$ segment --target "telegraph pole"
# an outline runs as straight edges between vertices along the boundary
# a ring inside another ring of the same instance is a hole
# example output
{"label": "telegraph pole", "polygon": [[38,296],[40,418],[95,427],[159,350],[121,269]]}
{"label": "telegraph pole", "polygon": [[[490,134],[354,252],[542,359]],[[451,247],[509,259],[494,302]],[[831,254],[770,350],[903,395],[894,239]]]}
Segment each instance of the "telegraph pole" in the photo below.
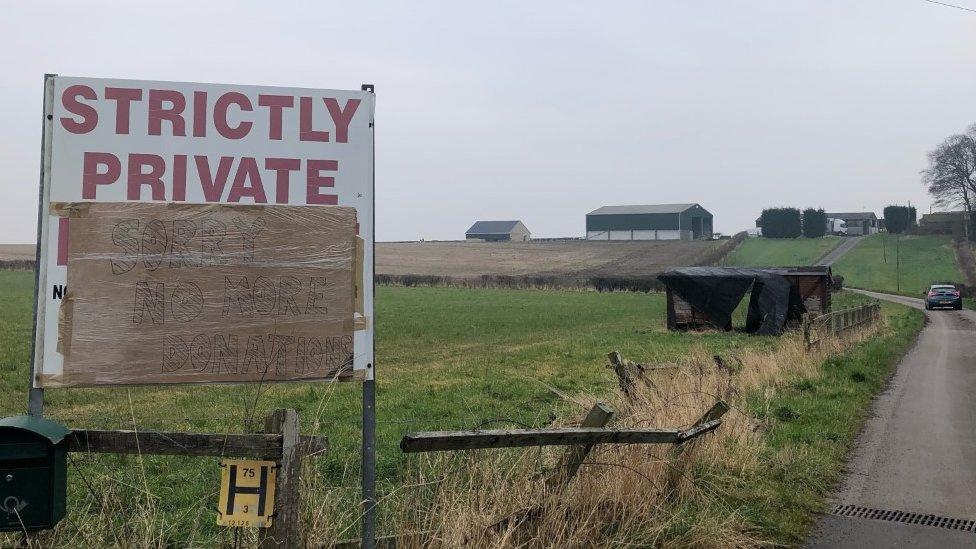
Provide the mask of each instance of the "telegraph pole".
{"label": "telegraph pole", "polygon": [[897,293],[900,293],[900,239],[896,236],[896,289]]}

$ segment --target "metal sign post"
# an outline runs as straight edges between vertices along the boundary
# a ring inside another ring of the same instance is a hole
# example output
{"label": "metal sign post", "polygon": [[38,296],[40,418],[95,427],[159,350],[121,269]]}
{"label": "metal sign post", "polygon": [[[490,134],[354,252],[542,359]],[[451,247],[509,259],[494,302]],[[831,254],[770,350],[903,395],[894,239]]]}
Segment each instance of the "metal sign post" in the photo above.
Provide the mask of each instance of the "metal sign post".
{"label": "metal sign post", "polygon": [[[362,538],[361,545],[363,549],[375,549],[375,519],[376,515],[375,478],[375,449],[376,427],[375,392],[375,351],[372,362],[367,364],[362,391],[362,487],[363,510],[362,525]],[[372,150],[373,178],[372,187],[373,199],[373,213],[372,218],[374,225],[371,234],[375,236],[375,122],[371,121],[373,144]],[[363,84],[360,89],[375,95],[375,90],[373,84]],[[369,282],[373,288],[373,294],[375,297],[375,274]],[[375,330],[375,311],[370,311],[371,320]],[[373,272],[375,273],[375,254],[373,254]]]}
{"label": "metal sign post", "polygon": [[35,354],[37,346],[38,310],[44,306],[40,296],[45,294],[46,289],[39,287],[42,261],[46,261],[46,247],[41,244],[47,240],[47,212],[45,211],[46,197],[49,187],[47,183],[50,171],[50,148],[52,116],[53,96],[54,74],[45,74],[42,119],[42,140],[41,147],[38,204],[37,242],[35,258],[35,268],[34,277],[35,289],[29,371],[30,375],[29,382],[28,413],[33,416],[41,417],[43,413],[43,406],[44,394],[43,389],[35,386]]}

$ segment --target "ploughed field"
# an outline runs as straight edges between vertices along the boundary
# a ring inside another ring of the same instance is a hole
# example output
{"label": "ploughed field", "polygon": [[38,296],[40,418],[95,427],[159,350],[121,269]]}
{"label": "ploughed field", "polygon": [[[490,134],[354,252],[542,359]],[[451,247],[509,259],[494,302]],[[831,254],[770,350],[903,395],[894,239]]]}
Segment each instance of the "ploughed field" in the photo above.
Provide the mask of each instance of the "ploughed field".
{"label": "ploughed field", "polygon": [[0,261],[25,260],[34,260],[35,256],[36,246],[33,244],[0,244]]}
{"label": "ploughed field", "polygon": [[708,253],[719,245],[720,241],[578,241],[484,243],[486,242],[401,242],[376,244],[376,273],[390,275],[428,275],[463,278],[475,278],[482,275],[580,277],[647,277],[672,267],[695,265]]}

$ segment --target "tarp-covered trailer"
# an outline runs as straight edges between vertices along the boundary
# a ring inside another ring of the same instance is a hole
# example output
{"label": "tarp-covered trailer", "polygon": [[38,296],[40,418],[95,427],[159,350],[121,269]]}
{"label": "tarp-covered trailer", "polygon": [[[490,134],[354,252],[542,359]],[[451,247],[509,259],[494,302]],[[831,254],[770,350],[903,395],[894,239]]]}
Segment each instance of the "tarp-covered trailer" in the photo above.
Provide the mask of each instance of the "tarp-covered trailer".
{"label": "tarp-covered trailer", "polygon": [[830,273],[829,267],[739,268],[733,267],[689,267],[666,271],[657,277],[667,288],[667,323],[670,330],[701,328],[709,325],[727,330],[731,329],[732,314],[747,292],[751,292],[746,322],[746,332],[762,334],[780,334],[790,323],[798,323],[808,309],[819,312],[829,311]]}

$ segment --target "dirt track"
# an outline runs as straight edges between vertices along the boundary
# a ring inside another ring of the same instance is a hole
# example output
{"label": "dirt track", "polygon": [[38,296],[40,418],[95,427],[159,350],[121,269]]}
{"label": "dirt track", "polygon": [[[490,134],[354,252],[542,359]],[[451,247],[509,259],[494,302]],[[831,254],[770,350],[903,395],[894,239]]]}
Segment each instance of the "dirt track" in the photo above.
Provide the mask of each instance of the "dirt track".
{"label": "dirt track", "polygon": [[848,252],[855,247],[861,242],[863,237],[846,237],[841,243],[818,260],[814,265],[823,266],[831,266]]}
{"label": "dirt track", "polygon": [[617,242],[595,241],[558,241],[552,242],[499,243],[429,242],[376,243],[376,270],[378,274],[401,275],[432,275],[464,278],[484,275],[597,276],[628,277],[649,276],[671,267],[693,265],[705,254],[720,245],[718,241],[623,241]]}

